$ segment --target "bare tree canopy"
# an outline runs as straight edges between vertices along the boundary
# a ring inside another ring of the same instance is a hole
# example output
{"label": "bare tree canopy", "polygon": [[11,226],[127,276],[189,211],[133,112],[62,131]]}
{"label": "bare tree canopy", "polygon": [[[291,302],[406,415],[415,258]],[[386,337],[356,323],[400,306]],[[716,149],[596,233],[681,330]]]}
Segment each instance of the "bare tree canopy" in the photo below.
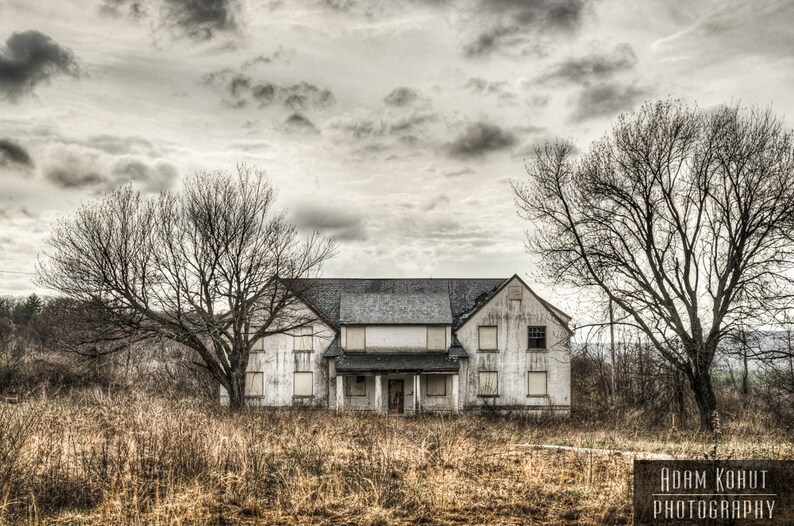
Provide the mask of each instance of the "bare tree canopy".
{"label": "bare tree canopy", "polygon": [[719,340],[737,323],[758,324],[790,297],[794,247],[791,236],[794,219],[794,151],[791,134],[769,110],[722,106],[708,111],[687,106],[677,100],[644,104],[638,111],[621,115],[609,133],[577,159],[572,145],[564,143],[546,144],[527,164],[528,182],[513,185],[520,214],[534,224],[528,233],[528,249],[541,257],[542,271],[554,281],[578,287],[595,287],[645,333],[662,356],[686,375],[699,409],[701,428],[710,430],[716,405],[710,373]]}
{"label": "bare tree canopy", "polygon": [[225,172],[200,172],[187,179],[181,193],[163,193],[153,199],[145,199],[128,186],[114,191],[100,200],[82,206],[73,217],[63,220],[54,230],[45,259],[39,265],[39,283],[97,309],[97,317],[132,336],[165,337],[194,349],[215,379],[227,390],[232,408],[244,405],[245,372],[252,346],[266,336],[292,331],[315,321],[300,300],[306,282],[301,278],[314,277],[335,251],[335,242],[314,233],[303,239],[275,206],[276,191],[262,171],[239,165],[236,175]]}

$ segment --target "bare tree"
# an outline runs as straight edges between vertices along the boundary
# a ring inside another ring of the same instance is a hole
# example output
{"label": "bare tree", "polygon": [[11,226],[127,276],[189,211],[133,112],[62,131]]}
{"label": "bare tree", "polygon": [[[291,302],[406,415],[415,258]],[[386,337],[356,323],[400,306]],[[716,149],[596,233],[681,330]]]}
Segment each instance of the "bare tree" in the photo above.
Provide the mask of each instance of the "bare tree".
{"label": "bare tree", "polygon": [[315,232],[302,240],[283,212],[274,208],[276,192],[263,172],[240,165],[235,176],[225,172],[200,172],[187,179],[181,193],[161,193],[158,198],[146,199],[128,187],[111,192],[101,200],[85,205],[55,228],[49,243],[51,249],[39,265],[39,283],[84,303],[94,316],[113,328],[104,332],[114,339],[121,334],[171,339],[195,350],[203,365],[228,393],[232,409],[244,406],[245,373],[253,344],[272,334],[288,333],[313,322],[317,317],[301,301],[307,282],[334,253],[335,243]]}
{"label": "bare tree", "polygon": [[572,145],[560,142],[540,148],[527,164],[529,182],[513,185],[520,214],[535,224],[528,234],[528,250],[541,256],[543,272],[555,281],[579,287],[596,287],[649,338],[656,350],[686,377],[699,410],[701,429],[712,430],[716,402],[711,379],[712,365],[719,341],[740,319],[747,325],[758,323],[789,294],[794,251],[790,232],[794,215],[794,152],[792,135],[770,111],[723,106],[710,111],[687,107],[676,100],[644,104],[640,110],[620,116],[611,131],[577,159]]}

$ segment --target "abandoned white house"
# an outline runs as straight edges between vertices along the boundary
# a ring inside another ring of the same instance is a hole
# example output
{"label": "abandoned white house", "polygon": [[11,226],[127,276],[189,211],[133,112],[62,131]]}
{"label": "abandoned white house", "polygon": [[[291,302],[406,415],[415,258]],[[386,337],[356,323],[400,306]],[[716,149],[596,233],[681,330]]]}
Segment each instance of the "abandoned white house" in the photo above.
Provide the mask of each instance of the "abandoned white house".
{"label": "abandoned white house", "polygon": [[250,357],[246,378],[247,405],[279,406],[304,405],[342,409],[415,413],[421,411],[450,411],[490,407],[501,410],[570,410],[569,316],[536,295],[517,275],[505,280],[479,279],[312,279],[304,304],[316,314],[316,322],[293,333],[273,335],[259,341]]}

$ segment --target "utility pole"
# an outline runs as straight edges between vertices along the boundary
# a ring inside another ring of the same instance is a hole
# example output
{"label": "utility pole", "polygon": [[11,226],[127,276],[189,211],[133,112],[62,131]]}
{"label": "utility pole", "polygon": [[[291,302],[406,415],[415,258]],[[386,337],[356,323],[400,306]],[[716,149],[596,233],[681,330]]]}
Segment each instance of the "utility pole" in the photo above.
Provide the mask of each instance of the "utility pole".
{"label": "utility pole", "polygon": [[616,358],[614,327],[614,313],[612,300],[610,297],[609,302],[609,320],[610,342],[611,364],[611,389],[613,401],[616,401],[617,397]]}

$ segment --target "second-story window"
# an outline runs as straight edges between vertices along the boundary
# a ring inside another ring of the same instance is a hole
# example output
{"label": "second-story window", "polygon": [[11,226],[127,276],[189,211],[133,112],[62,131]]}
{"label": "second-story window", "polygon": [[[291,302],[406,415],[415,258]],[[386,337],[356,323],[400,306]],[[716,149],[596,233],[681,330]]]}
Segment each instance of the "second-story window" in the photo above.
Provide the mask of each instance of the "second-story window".
{"label": "second-story window", "polygon": [[294,351],[305,352],[309,352],[313,350],[313,328],[309,326],[307,327],[302,327],[295,329],[293,336]]}
{"label": "second-story window", "polygon": [[479,338],[479,350],[484,351],[493,351],[498,350],[497,333],[497,326],[478,326]]}
{"label": "second-story window", "polygon": [[365,327],[347,327],[346,332],[346,344],[345,348],[348,350],[366,350],[366,334]]}
{"label": "second-story window", "polygon": [[446,339],[446,327],[427,327],[427,350],[447,350]]}
{"label": "second-story window", "polygon": [[546,350],[546,326],[528,326],[528,349],[533,350]]}

